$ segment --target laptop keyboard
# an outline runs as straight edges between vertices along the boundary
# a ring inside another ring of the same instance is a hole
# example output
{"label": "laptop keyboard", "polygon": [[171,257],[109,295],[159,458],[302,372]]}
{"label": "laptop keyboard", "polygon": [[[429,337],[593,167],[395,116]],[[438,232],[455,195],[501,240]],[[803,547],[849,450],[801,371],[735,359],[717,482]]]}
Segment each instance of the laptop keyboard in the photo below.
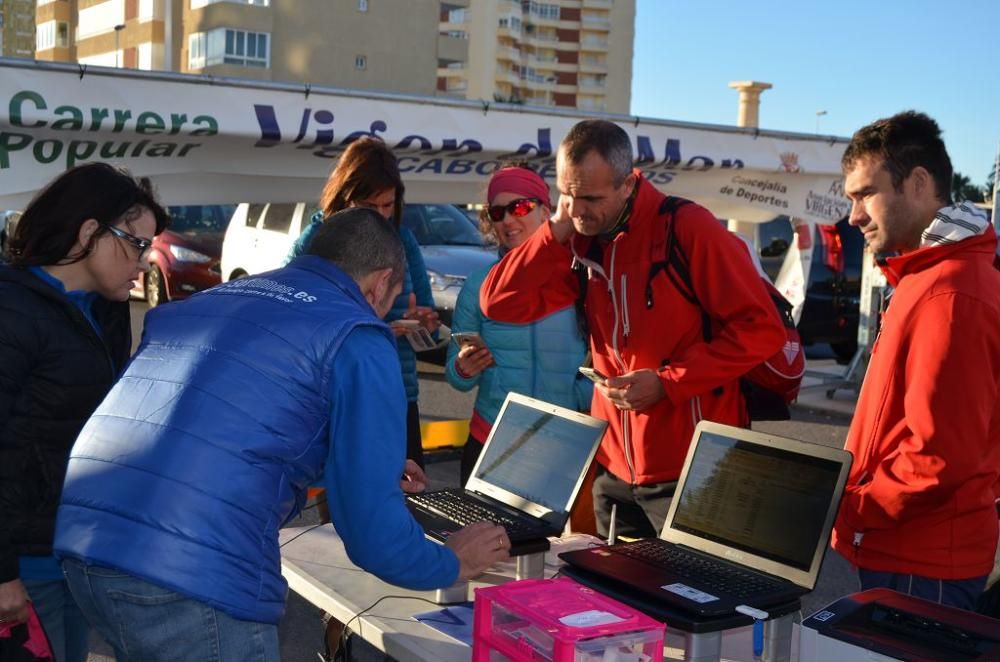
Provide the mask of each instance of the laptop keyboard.
{"label": "laptop keyboard", "polygon": [[541,535],[540,525],[515,519],[499,508],[492,508],[487,504],[467,498],[464,492],[446,490],[422,494],[408,494],[409,500],[415,504],[438,515],[464,526],[481,521],[490,521],[504,527],[509,536],[526,536],[536,532]]}
{"label": "laptop keyboard", "polygon": [[700,586],[710,587],[738,598],[750,597],[775,592],[786,587],[782,584],[698,554],[692,553],[658,539],[649,539],[623,545],[619,545],[608,549],[627,556],[656,565],[668,566]]}

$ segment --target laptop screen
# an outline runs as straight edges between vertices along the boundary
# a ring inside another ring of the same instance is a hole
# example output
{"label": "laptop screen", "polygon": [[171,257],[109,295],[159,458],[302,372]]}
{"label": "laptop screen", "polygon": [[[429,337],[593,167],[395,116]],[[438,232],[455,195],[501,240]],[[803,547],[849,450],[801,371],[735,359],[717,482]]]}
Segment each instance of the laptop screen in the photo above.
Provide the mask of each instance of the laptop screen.
{"label": "laptop screen", "polygon": [[537,401],[539,406],[533,406],[528,398],[514,399],[512,393],[497,419],[481,458],[474,471],[474,477],[556,512],[567,512],[577,485],[589,462],[605,427],[604,422],[573,412],[560,413],[560,408]]}
{"label": "laptop screen", "polygon": [[837,497],[838,479],[843,466],[841,462],[732,438],[715,432],[702,431],[688,469],[682,492],[678,497],[671,528],[809,572],[832,502]]}

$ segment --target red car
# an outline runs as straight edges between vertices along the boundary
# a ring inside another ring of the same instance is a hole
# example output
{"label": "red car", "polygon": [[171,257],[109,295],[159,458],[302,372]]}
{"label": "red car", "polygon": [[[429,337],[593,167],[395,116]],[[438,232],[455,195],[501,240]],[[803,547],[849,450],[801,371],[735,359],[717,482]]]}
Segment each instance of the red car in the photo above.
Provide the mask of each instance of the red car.
{"label": "red car", "polygon": [[132,292],[133,296],[145,299],[150,307],[187,297],[191,294],[221,283],[220,263],[222,244],[227,225],[235,209],[235,205],[198,205],[194,206],[171,206],[167,208],[172,220],[166,230],[154,238],[149,257],[150,268]]}

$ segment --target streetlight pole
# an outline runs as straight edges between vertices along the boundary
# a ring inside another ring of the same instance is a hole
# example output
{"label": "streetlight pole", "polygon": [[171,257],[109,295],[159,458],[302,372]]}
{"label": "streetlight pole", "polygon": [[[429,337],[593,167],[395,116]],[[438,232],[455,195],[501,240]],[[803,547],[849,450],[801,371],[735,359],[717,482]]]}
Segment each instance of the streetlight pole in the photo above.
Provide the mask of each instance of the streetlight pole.
{"label": "streetlight pole", "polygon": [[116,68],[120,68],[120,31],[126,27],[123,23],[114,26],[115,36],[115,52]]}
{"label": "streetlight pole", "polygon": [[816,127],[815,132],[818,136],[819,133],[820,117],[828,114],[826,110],[820,110],[816,112]]}

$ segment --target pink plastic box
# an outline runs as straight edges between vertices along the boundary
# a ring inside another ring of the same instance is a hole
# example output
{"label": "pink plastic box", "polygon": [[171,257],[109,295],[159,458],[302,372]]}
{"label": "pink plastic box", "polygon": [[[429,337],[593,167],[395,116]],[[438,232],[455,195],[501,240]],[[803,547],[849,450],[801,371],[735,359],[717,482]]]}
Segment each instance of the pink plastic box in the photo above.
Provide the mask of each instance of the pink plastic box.
{"label": "pink plastic box", "polygon": [[545,660],[552,662],[646,662],[662,659],[664,628],[663,624],[619,602],[566,578],[548,580],[526,580],[476,590],[474,611],[473,662],[501,661],[530,662]]}

